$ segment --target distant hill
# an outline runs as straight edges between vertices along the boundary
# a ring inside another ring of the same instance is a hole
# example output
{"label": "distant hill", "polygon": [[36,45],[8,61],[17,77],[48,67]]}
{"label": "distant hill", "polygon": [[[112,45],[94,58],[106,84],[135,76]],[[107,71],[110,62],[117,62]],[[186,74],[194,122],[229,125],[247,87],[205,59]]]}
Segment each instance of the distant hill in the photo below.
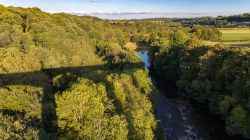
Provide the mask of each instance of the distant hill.
{"label": "distant hill", "polygon": [[[173,22],[177,23],[181,23],[185,26],[200,25],[209,25],[214,26],[220,28],[246,28],[250,27],[250,13],[246,13],[242,14],[229,16],[223,16],[209,15],[203,16],[206,14],[202,14],[196,15],[198,14],[192,14],[194,15],[187,18],[183,17],[173,17],[169,16],[169,18],[165,17],[159,18],[152,18],[138,19],[134,19],[134,21],[142,20],[145,21],[151,21],[159,23]],[[178,16],[182,15],[184,14],[181,14]]]}

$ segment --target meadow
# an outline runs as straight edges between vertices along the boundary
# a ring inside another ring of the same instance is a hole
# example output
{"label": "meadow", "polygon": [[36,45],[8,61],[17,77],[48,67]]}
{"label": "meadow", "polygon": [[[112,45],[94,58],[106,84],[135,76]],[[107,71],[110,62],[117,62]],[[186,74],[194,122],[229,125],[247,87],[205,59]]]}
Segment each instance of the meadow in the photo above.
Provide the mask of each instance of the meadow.
{"label": "meadow", "polygon": [[240,47],[250,47],[250,29],[248,28],[218,28],[222,34],[222,36],[219,41],[204,41],[204,44],[209,45],[224,44],[231,46]]}
{"label": "meadow", "polygon": [[222,29],[218,29],[222,32],[222,35],[221,40],[224,41],[228,42],[229,40],[229,42],[234,41],[246,41],[250,40],[250,29],[248,28],[220,28]]}

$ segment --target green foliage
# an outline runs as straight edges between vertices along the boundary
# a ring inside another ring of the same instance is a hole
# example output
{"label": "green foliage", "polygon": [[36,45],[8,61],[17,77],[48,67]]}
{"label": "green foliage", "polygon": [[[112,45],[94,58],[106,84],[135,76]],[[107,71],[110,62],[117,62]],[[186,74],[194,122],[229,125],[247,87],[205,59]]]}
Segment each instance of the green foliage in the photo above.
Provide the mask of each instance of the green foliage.
{"label": "green foliage", "polygon": [[174,22],[179,22],[186,26],[199,25],[205,25],[214,26],[220,28],[233,28],[237,27],[239,28],[246,27],[246,28],[250,27],[250,13],[246,13],[244,14],[228,16],[209,17],[191,18],[178,19],[174,19]]}
{"label": "green foliage", "polygon": [[249,127],[250,121],[249,116],[248,116],[246,111],[239,105],[232,109],[231,114],[226,121],[227,125],[226,129],[228,133],[232,135],[239,134],[240,134],[247,138],[250,137],[250,125]]}
{"label": "green foliage", "polygon": [[[43,12],[37,8],[20,8],[0,6],[0,139],[122,139],[153,139],[158,137],[154,134],[156,127],[156,122],[153,115],[152,96],[155,92],[147,73],[136,53],[128,48],[135,48],[136,44],[140,47],[150,47],[150,53],[153,69],[163,78],[172,82],[177,82],[179,88],[187,92],[189,97],[210,108],[211,111],[226,120],[228,132],[233,135],[239,134],[249,138],[249,110],[250,106],[248,70],[249,48],[229,48],[222,46],[201,46],[201,39],[208,40],[217,40],[221,35],[217,29],[205,26],[183,27],[179,24],[165,22],[159,23],[151,21],[123,21],[117,22],[101,20],[93,17],[81,17],[69,15],[64,13],[56,14],[51,14]],[[231,130],[240,128],[237,132]]]}
{"label": "green foliage", "polygon": [[147,73],[143,70],[135,70],[137,71],[133,72],[134,84],[137,85],[137,86],[140,90],[140,92],[148,96],[150,96],[152,94],[153,90],[153,86],[151,80],[149,78]]}
{"label": "green foliage", "polygon": [[39,121],[35,120],[31,119],[33,118],[28,118],[23,116],[23,113],[18,113],[20,112],[6,110],[4,113],[0,113],[0,139],[37,139],[39,136],[39,131],[38,127],[33,124],[35,123],[39,124]]}
{"label": "green foliage", "polygon": [[107,114],[107,110],[108,110],[113,108],[112,104],[108,100],[106,91],[104,86],[100,84],[96,84],[86,79],[79,79],[77,83],[72,84],[72,87],[65,91],[56,95],[57,114],[58,120],[58,124],[60,135],[59,137],[66,139],[94,139],[98,140],[105,139],[126,139],[127,135],[127,123],[123,116],[113,115]]}
{"label": "green foliage", "polygon": [[226,125],[227,131],[230,135],[240,134],[249,139],[249,107],[248,105],[250,96],[249,95],[249,62],[249,58],[250,52],[249,48],[231,48],[227,46],[220,45],[214,46],[201,46],[192,39],[185,43],[184,47],[160,47],[159,50],[153,53],[153,69],[162,77],[166,80],[176,82],[179,89],[184,91],[188,97],[209,108],[212,113],[220,116],[227,121]]}
{"label": "green foliage", "polygon": [[[51,14],[43,12],[37,8],[24,8],[6,7],[0,6],[0,139],[101,139],[154,139],[155,119],[153,115],[151,102],[152,84],[147,75],[140,60],[135,52],[126,48],[125,44],[130,43],[132,32],[138,32],[134,25],[116,24],[111,24],[106,21],[91,17],[82,17],[74,16],[62,13],[58,14]],[[110,78],[115,73],[123,78],[122,85],[128,87],[128,91],[125,87],[114,87],[121,80],[115,78],[113,82]],[[159,34],[151,35],[148,41],[152,43],[159,40]],[[140,36],[145,37],[141,34],[156,25],[148,24],[145,31],[140,24]],[[118,104],[116,103],[124,100],[117,95],[125,96],[125,104]],[[130,30],[131,34],[127,31]]]}
{"label": "green foliage", "polygon": [[170,44],[170,46],[173,46],[182,47],[188,39],[187,34],[182,30],[177,30],[179,31],[175,31],[175,32],[170,34],[169,38]]}
{"label": "green foliage", "polygon": [[154,138],[153,129],[154,129],[156,124],[155,123],[154,117],[152,113],[152,105],[149,101],[147,96],[146,95],[141,93],[133,84],[132,80],[130,76],[126,74],[123,74],[119,75],[111,75],[107,78],[113,88],[112,90],[114,91],[112,96],[114,96],[115,101],[115,105],[119,107],[119,112],[123,112],[128,122],[128,126],[129,132],[128,139],[152,139]]}
{"label": "green foliage", "polygon": [[[140,59],[136,56],[136,52],[135,52],[132,50],[126,50],[126,48],[122,48],[119,44],[115,43],[110,43],[112,44],[107,44],[104,46],[99,46],[98,49],[98,54],[103,57],[103,59],[106,63],[106,65],[109,69],[114,70],[119,70],[121,71],[125,69],[130,67],[132,63],[139,63],[140,61]],[[142,66],[138,64],[137,67],[138,67]]]}
{"label": "green foliage", "polygon": [[67,74],[61,74],[54,77],[52,81],[54,83],[52,83],[55,90],[62,91],[63,91],[68,88],[69,88],[69,86],[70,82],[74,81],[75,77],[71,74],[69,73],[65,73]]}
{"label": "green foliage", "polygon": [[[45,85],[41,88],[28,86],[17,85],[19,86],[10,86],[3,88],[2,86],[0,89],[0,99],[1,97],[0,104],[0,139],[37,139],[40,133],[44,128],[42,124],[42,113],[41,115],[42,109],[42,97],[46,94],[45,88],[47,91],[49,87]],[[4,82],[9,82],[6,80],[14,80],[21,83],[26,82],[35,83],[34,81],[38,82],[42,85],[48,83],[47,79],[46,79],[45,75],[32,75],[29,77],[25,77],[28,79],[23,79],[23,76],[16,79],[0,79]],[[43,105],[46,106],[47,103]]]}
{"label": "green foliage", "polygon": [[[184,46],[186,45],[188,40],[185,38],[187,37],[180,32],[178,33],[173,33],[169,38],[172,45],[167,47],[160,47],[160,49],[156,52],[153,53],[156,55],[151,56],[153,61],[153,68],[155,68],[156,72],[156,73],[160,74],[163,78],[167,79],[171,82],[175,82],[179,77],[179,73],[177,69],[178,69],[179,63],[179,59],[181,56],[182,51]],[[177,36],[181,35],[180,36],[180,37]]]}
{"label": "green foliage", "polygon": [[219,40],[221,38],[222,34],[219,30],[214,27],[210,27],[206,26],[208,27],[202,26],[194,26],[192,30],[191,29],[191,33],[193,33],[197,36],[198,36],[199,39],[208,40]]}
{"label": "green foliage", "polygon": [[7,31],[3,32],[0,36],[0,46],[3,47],[10,45],[8,44],[11,43],[10,36],[9,37],[10,33]]}
{"label": "green foliage", "polygon": [[41,64],[38,59],[31,54],[30,53],[26,54],[19,49],[15,47],[11,47],[9,48],[1,48],[0,51],[0,63],[1,67],[0,68],[0,72],[5,73],[10,73],[23,72],[34,71],[38,71],[42,68]]}

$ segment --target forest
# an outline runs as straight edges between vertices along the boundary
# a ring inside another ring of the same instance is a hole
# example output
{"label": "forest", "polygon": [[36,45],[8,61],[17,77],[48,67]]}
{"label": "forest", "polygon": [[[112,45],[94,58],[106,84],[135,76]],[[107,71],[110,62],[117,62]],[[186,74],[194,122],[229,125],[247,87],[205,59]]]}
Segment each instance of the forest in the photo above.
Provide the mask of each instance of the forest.
{"label": "forest", "polygon": [[[178,24],[182,24],[184,26],[188,27],[196,25],[211,26],[213,26],[217,28],[249,28],[250,26],[250,13],[245,13],[243,14],[226,16],[222,15],[216,17],[212,16],[208,16],[192,18],[157,18],[143,19],[144,21],[148,21],[148,20],[156,22],[173,22]],[[136,19],[135,21],[137,21]]]}
{"label": "forest", "polygon": [[0,110],[0,139],[99,139],[155,139],[156,121],[153,114],[153,109],[151,100],[154,94],[154,90],[141,61],[134,51],[129,50],[124,47],[130,40],[129,33],[100,19],[89,17],[79,17],[66,14],[48,14],[36,8],[31,8],[27,9],[1,6],[0,11]]}
{"label": "forest", "polygon": [[194,25],[189,27],[175,22],[169,22],[159,23],[148,20],[112,22],[89,16],[76,16],[63,13],[52,14],[44,12],[37,8],[27,8],[5,7],[0,5],[0,139],[39,139],[44,140],[53,139],[79,139],[108,140],[113,139],[117,140],[131,139],[140,140],[161,139],[161,129],[154,115],[154,97],[158,92],[155,88],[142,61],[138,56],[135,50],[138,46],[145,46],[149,51],[153,71],[165,81],[176,84],[179,90],[185,93],[190,100],[205,108],[225,122],[225,129],[229,135],[240,135],[246,138],[250,138],[250,75],[249,71],[250,53],[250,47],[231,47],[223,44],[213,45],[204,44],[204,41],[215,41],[221,39],[222,33],[213,26]]}
{"label": "forest", "polygon": [[195,39],[190,37],[186,34],[178,30],[169,36],[170,40],[170,44],[167,46],[160,45],[160,47],[152,47],[150,51],[153,69],[160,77],[166,81],[169,81],[177,85],[178,89],[186,94],[190,100],[194,101],[198,105],[210,110],[211,113],[218,116],[223,120],[225,120],[225,128],[228,134],[233,135],[243,135],[246,139],[250,137],[250,97],[249,93],[250,87],[249,83],[250,72],[249,74],[250,51],[249,47],[231,47],[220,44],[214,46],[210,46],[203,44]]}
{"label": "forest", "polygon": [[218,28],[249,28],[250,26],[250,13],[244,13],[244,14],[228,16],[209,17],[191,18],[187,18],[179,19],[181,18],[172,19],[172,21],[177,22],[179,22],[186,26],[195,25],[210,25],[214,26]]}

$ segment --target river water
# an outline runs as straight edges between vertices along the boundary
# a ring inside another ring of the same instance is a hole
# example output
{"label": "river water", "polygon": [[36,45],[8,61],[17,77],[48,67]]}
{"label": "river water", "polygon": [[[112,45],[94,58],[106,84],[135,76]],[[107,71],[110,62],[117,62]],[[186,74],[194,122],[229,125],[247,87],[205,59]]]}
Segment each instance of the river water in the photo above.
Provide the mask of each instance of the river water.
{"label": "river water", "polygon": [[[230,140],[238,140],[238,138],[234,138],[230,137],[226,134],[221,121],[216,120],[212,119],[206,114],[197,111],[197,108],[184,98],[176,96],[172,96],[174,92],[178,92],[170,87],[172,86],[167,86],[167,83],[161,82],[151,74],[149,74],[153,83],[155,87],[158,91],[155,104],[156,109],[155,114],[157,120],[159,121],[160,125],[164,132],[165,139],[170,140]],[[144,63],[146,68],[150,68],[150,63],[147,51],[138,51],[138,54]]]}

